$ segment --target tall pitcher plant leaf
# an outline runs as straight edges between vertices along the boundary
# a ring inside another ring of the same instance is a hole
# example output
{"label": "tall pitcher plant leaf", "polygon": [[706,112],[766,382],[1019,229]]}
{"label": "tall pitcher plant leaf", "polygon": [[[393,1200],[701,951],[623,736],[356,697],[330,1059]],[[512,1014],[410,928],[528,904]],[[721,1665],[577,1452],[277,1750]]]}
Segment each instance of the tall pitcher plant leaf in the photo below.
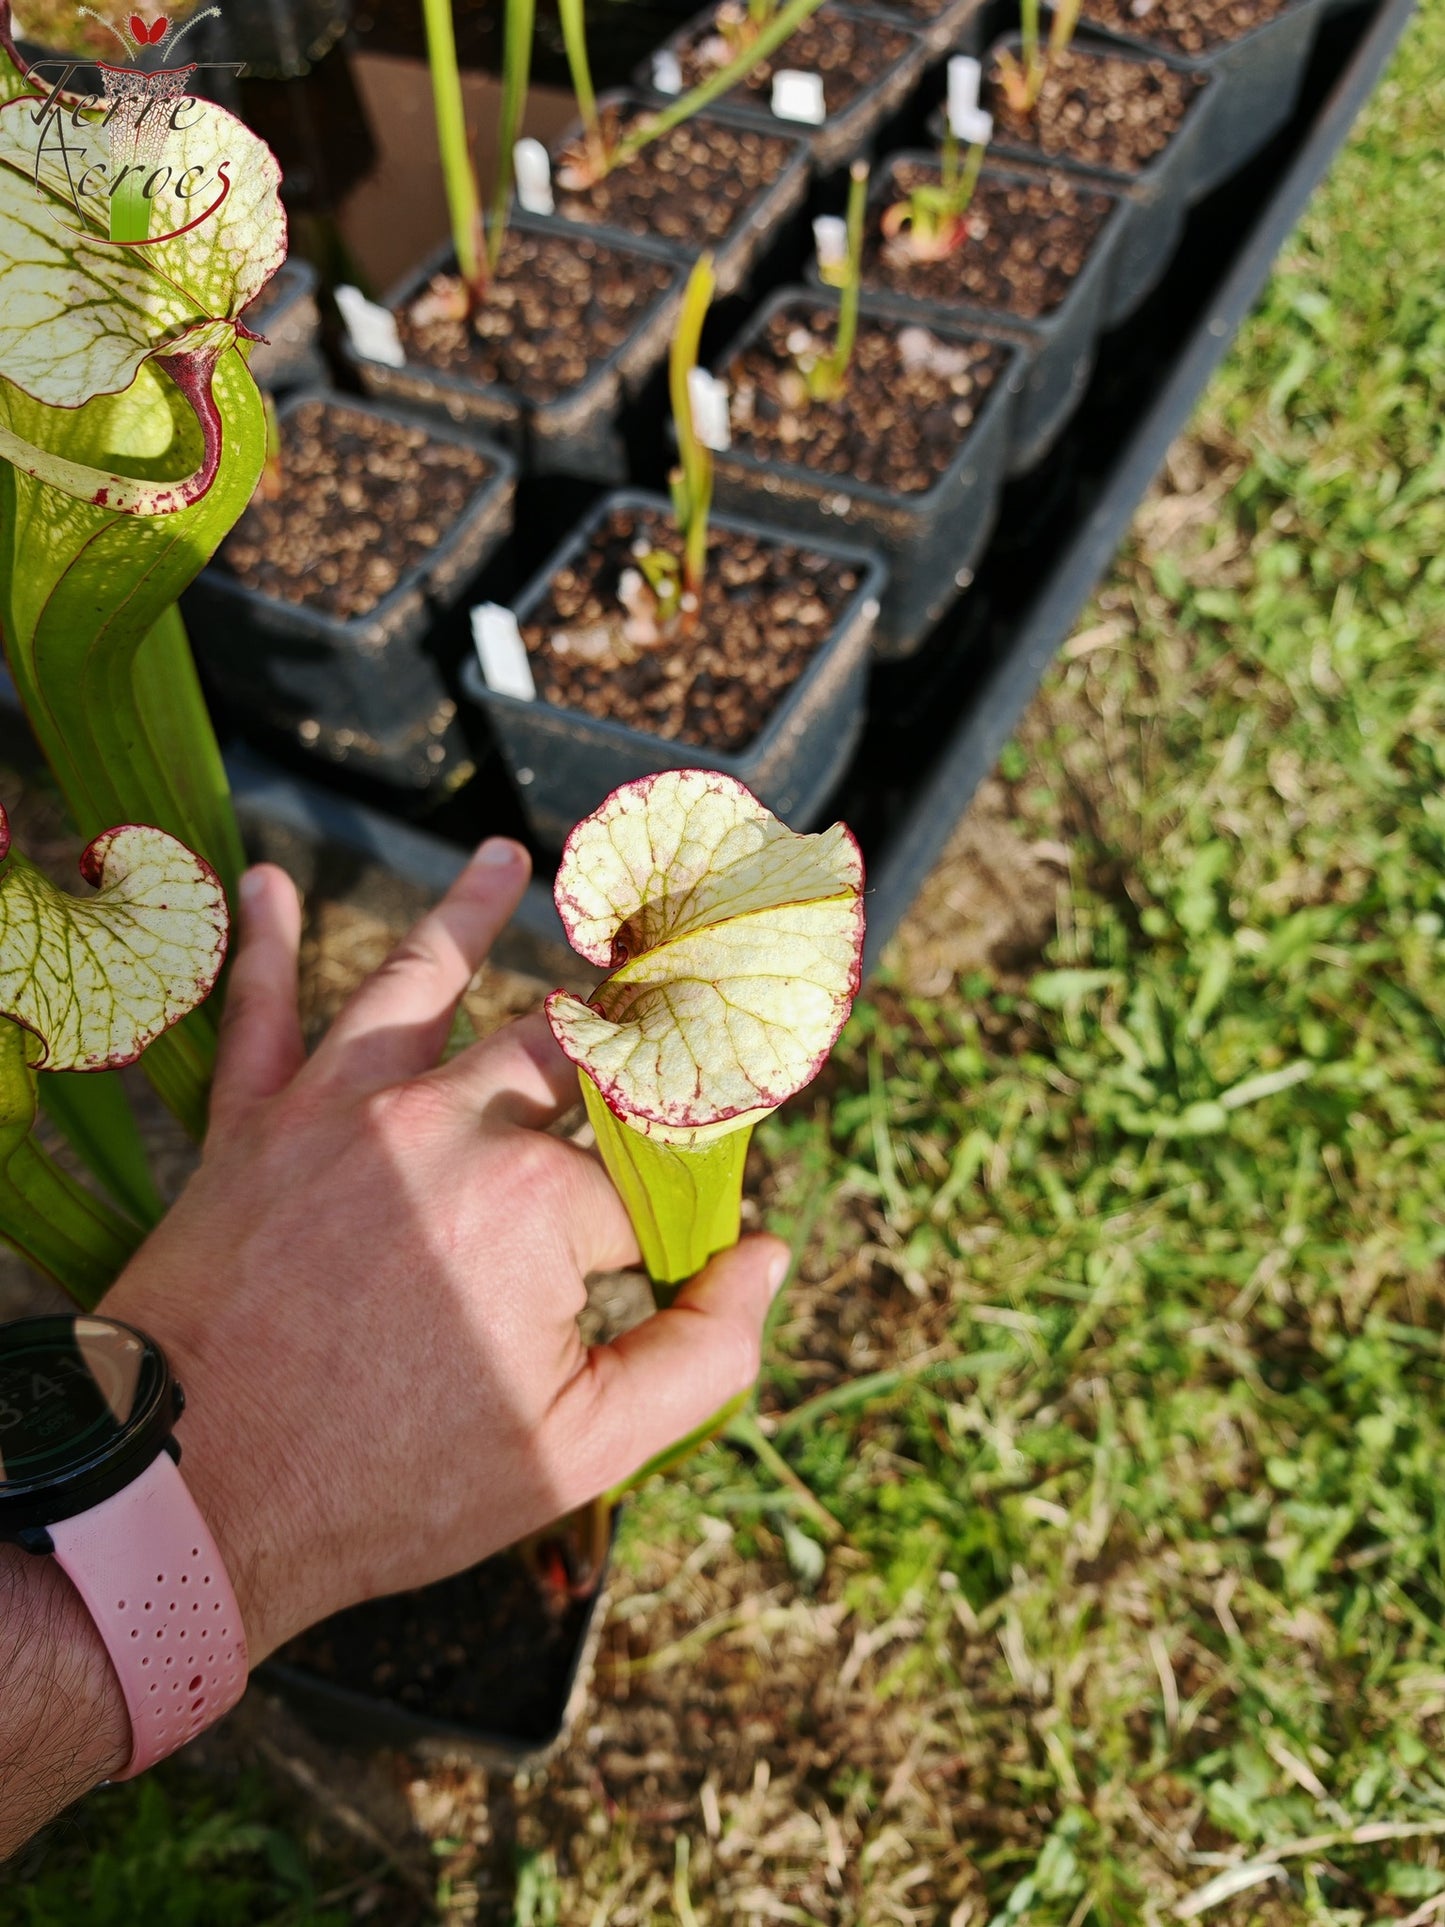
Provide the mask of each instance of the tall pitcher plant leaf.
{"label": "tall pitcher plant leaf", "polygon": [[845,1022],[859,986],[864,925],[862,860],[854,838],[842,824],[816,835],[797,835],[771,815],[742,784],[717,772],[671,771],[624,785],[571,833],[559,868],[555,900],[575,950],[611,973],[586,1003],[562,990],[547,999],[548,1019],[562,1049],[576,1064],[603,1158],[629,1209],[659,1303],[739,1235],[741,1184],[748,1137],[755,1124],[816,1076]]}
{"label": "tall pitcher plant leaf", "polygon": [[63,1285],[83,1304],[92,1306],[142,1237],[142,1226],[105,1205],[62,1172],[33,1141],[37,1078],[52,1072],[99,1072],[131,1062],[211,993],[224,959],[229,929],[224,891],[212,867],[162,830],[131,825],[112,829],[90,843],[80,858],[80,872],[95,894],[77,899],[60,890],[10,847],[8,824],[0,809],[0,1236]]}
{"label": "tall pitcher plant leaf", "polygon": [[[81,832],[90,837],[120,820],[154,823],[203,853],[229,887],[243,862],[220,759],[175,604],[250,500],[265,453],[264,411],[246,364],[239,316],[285,257],[285,224],[274,157],[238,120],[213,105],[171,91],[157,107],[165,116],[145,241],[112,240],[108,186],[114,155],[102,104],[63,100],[27,76],[9,37],[9,0],[0,0],[0,496],[0,631],[19,698]],[[195,1134],[202,1130],[215,1027],[205,1012],[164,1035],[145,1066],[165,1100]]]}

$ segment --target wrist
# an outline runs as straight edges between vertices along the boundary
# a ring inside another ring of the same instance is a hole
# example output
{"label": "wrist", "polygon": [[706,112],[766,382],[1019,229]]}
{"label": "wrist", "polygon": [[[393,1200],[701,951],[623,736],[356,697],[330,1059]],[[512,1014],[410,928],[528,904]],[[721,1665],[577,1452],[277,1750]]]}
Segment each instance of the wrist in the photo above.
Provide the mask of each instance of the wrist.
{"label": "wrist", "polygon": [[131,1749],[130,1723],[120,1685],[102,1638],[79,1595],[53,1560],[0,1543],[0,1675],[6,1685],[0,1717],[0,1773],[8,1793],[0,1817],[0,1860],[17,1848],[53,1813],[124,1767]]}
{"label": "wrist", "polygon": [[315,1579],[314,1550],[302,1515],[306,1485],[297,1476],[296,1453],[283,1438],[283,1421],[255,1368],[255,1337],[227,1327],[219,1306],[180,1291],[145,1264],[143,1253],[106,1297],[105,1311],[147,1332],[164,1350],[174,1374],[186,1392],[186,1410],[176,1428],[182,1477],[215,1542],[240,1609],[251,1667],[331,1607],[313,1607],[309,1594]]}

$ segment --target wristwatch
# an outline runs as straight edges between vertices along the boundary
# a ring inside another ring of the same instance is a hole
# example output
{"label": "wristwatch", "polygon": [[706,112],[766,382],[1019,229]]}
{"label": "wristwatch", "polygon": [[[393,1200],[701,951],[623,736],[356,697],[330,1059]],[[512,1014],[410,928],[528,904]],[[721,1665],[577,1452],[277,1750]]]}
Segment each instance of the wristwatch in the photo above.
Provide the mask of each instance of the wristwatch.
{"label": "wristwatch", "polygon": [[118,1779],[132,1778],[191,1739],[236,1704],[247,1683],[246,1641],[240,1611],[220,1554],[178,1469],[181,1448],[171,1435],[185,1399],[160,1346],[130,1326],[91,1314],[45,1316],[0,1324],[0,1539],[55,1559],[75,1586],[100,1632],[122,1689],[131,1721],[132,1752]]}

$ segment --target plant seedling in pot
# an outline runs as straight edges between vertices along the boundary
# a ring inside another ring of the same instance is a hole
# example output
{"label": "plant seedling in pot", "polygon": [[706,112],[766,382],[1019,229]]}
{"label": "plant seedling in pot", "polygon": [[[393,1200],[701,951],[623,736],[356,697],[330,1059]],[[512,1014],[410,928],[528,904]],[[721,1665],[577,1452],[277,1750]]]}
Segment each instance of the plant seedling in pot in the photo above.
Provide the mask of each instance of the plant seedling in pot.
{"label": "plant seedling in pot", "polygon": [[557,1042],[573,1062],[605,1165],[630,1212],[658,1304],[739,1237],[741,1182],[752,1127],[816,1076],[846,1020],[859,985],[864,927],[862,863],[856,841],[841,823],[817,835],[796,835],[767,811],[739,781],[716,772],[680,769],[626,783],[574,829],[563,851],[554,895],[570,941],[579,954],[610,974],[586,1002],[560,989],[546,1003]]}
{"label": "plant seedling in pot", "polygon": [[[422,0],[438,143],[458,272],[457,276],[437,276],[412,310],[417,320],[468,317],[486,301],[490,281],[496,272],[505,235],[510,183],[505,165],[498,170],[490,222],[484,222],[479,185],[471,156],[450,0]],[[503,92],[499,124],[499,152],[510,156],[517,141],[528,92],[536,0],[507,0],[503,52]]]}
{"label": "plant seedling in pot", "polygon": [[1006,97],[1015,112],[1031,115],[1035,110],[1048,73],[1049,63],[1066,52],[1073,39],[1083,0],[1060,0],[1053,13],[1046,49],[1040,41],[1040,0],[1021,0],[1020,11],[1021,50],[1017,58],[1009,50],[1001,50],[996,56]]}
{"label": "plant seedling in pot", "polygon": [[617,589],[618,611],[614,621],[583,632],[560,632],[553,642],[560,652],[586,661],[629,663],[640,653],[695,634],[702,609],[713,482],[713,450],[728,443],[726,388],[698,364],[701,335],[715,285],[711,254],[699,258],[689,278],[670,354],[669,385],[680,457],[668,480],[674,515],[683,544],[680,557],[639,537],[633,548],[634,567],[623,570]]}
{"label": "plant seedling in pot", "polygon": [[820,276],[826,284],[841,290],[835,346],[829,356],[818,358],[805,348],[796,365],[810,399],[829,403],[844,392],[856,341],[869,168],[866,162],[856,161],[851,166],[847,212],[841,225],[835,217],[819,217],[814,226]]}
{"label": "plant seedling in pot", "polygon": [[559,178],[565,188],[584,188],[595,184],[617,168],[631,162],[651,144],[689,120],[744,79],[758,61],[768,57],[817,12],[823,0],[766,0],[749,0],[749,17],[759,7],[754,32],[736,44],[721,42],[723,55],[707,78],[656,113],[641,116],[622,134],[599,109],[587,50],[583,0],[557,0],[567,59],[584,132],[582,153],[569,161]]}
{"label": "plant seedling in pot", "polygon": [[906,198],[884,209],[880,229],[887,242],[904,257],[919,261],[941,261],[965,245],[969,235],[968,215],[993,129],[992,117],[976,105],[981,72],[978,61],[959,55],[949,62],[949,92],[939,180],[915,183]]}

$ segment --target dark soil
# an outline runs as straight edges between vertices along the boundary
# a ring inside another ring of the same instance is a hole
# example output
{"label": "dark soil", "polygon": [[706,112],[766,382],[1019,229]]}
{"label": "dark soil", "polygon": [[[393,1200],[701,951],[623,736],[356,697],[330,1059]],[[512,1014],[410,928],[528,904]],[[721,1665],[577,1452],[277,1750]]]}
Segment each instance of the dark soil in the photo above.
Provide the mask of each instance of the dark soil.
{"label": "dark soil", "polygon": [[340,1613],[309,1630],[275,1654],[279,1662],[304,1668],[330,1682],[388,1700],[412,1712],[532,1743],[548,1740],[561,1720],[590,1602],[541,1585],[513,1554],[501,1554],[445,1581],[417,1591],[376,1599]]}
{"label": "dark soil", "polygon": [[398,329],[408,357],[481,384],[512,389],[532,401],[544,402],[574,390],[630,337],[646,311],[668,285],[674,270],[663,262],[616,252],[589,238],[532,233],[510,228],[504,240],[498,271],[483,302],[471,318],[412,319],[416,303],[397,311]]}
{"label": "dark soil", "polygon": [[634,542],[680,555],[682,543],[670,519],[618,509],[598,532],[581,562],[559,572],[537,614],[522,628],[540,697],[558,706],[608,718],[663,738],[720,751],[735,751],[749,744],[831,634],[860,581],[855,570],[789,542],[768,543],[732,531],[712,529],[699,625],[692,634],[641,647],[627,643],[616,592],[621,572],[635,565]]}
{"label": "dark soil", "polygon": [[[906,34],[878,19],[852,19],[826,5],[779,49],[772,58],[756,66],[739,88],[724,97],[725,102],[740,94],[769,111],[774,69],[812,71],[822,76],[827,114],[833,117],[847,108],[868,87],[877,81],[906,53],[912,43]],[[701,84],[734,56],[720,35],[701,32],[677,49],[686,88]],[[729,0],[715,18],[721,20],[725,11],[745,20],[747,8],[738,0]]]}
{"label": "dark soil", "polygon": [[245,585],[277,599],[302,604],[343,620],[367,615],[394,589],[404,573],[437,545],[493,470],[483,454],[451,440],[434,439],[422,428],[380,418],[358,408],[310,400],[281,421],[281,493],[267,500],[259,490],[220,550],[219,562]]}
{"label": "dark soil", "polygon": [[1205,79],[1167,66],[1163,61],[1106,54],[1075,45],[1050,59],[1038,101],[1030,114],[1009,106],[997,62],[991,63],[985,103],[995,118],[996,138],[1033,149],[1048,158],[1064,156],[1081,164],[1137,174],[1168,146]]}
{"label": "dark soil", "polygon": [[1167,51],[1192,57],[1232,42],[1285,11],[1294,0],[1083,0],[1083,19],[1157,45]]}
{"label": "dark soil", "polygon": [[[694,119],[650,144],[635,158],[590,187],[562,188],[567,166],[585,167],[585,146],[579,140],[558,156],[558,212],[571,221],[606,225],[632,233],[699,247],[725,240],[754,203],[775,183],[801,148],[786,138],[706,119]],[[609,142],[644,117],[642,110],[622,109],[604,116]]]}
{"label": "dark soil", "polygon": [[[886,241],[878,229],[882,206],[872,208],[863,261],[863,284],[915,299],[972,305],[1031,319],[1052,313],[1065,298],[1113,207],[1112,199],[1061,173],[997,174],[984,170],[968,215],[969,239],[940,261],[914,259],[902,240]],[[894,167],[890,183],[901,201],[916,184],[939,179],[937,166],[904,160]]]}
{"label": "dark soil", "polygon": [[948,469],[1007,357],[995,343],[941,338],[916,323],[861,318],[845,391],[833,401],[812,401],[797,364],[800,356],[822,361],[833,350],[837,312],[800,303],[772,316],[762,336],[729,367],[734,445],[751,455],[909,495],[929,490]]}

